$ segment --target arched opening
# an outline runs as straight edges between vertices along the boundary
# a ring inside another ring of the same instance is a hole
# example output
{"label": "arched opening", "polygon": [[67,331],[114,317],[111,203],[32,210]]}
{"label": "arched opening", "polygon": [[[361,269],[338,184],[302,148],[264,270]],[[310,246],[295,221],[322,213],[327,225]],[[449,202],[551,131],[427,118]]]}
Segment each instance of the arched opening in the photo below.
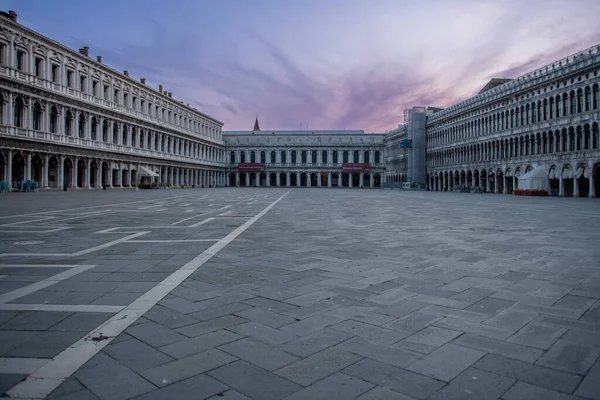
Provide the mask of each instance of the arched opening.
{"label": "arched opening", "polygon": [[290,186],[297,187],[298,185],[297,173],[290,173]]}
{"label": "arched opening", "polygon": [[355,150],[353,153],[353,162],[355,163],[359,163],[359,151]]}
{"label": "arched opening", "polygon": [[91,124],[91,140],[95,140],[94,141],[98,140],[98,121],[96,117],[92,117]]}
{"label": "arched opening", "polygon": [[25,119],[25,104],[22,98],[20,97],[16,97],[14,101],[14,121],[13,119],[14,126],[23,128],[24,127]]}
{"label": "arched opening", "polygon": [[63,187],[67,187],[68,188],[72,187],[72,182],[73,172],[74,168],[72,160],[70,158],[66,158],[64,161],[63,176]]}
{"label": "arched opening", "polygon": [[287,184],[287,177],[286,173],[280,173],[279,178],[280,176],[280,186],[286,186]]}
{"label": "arched opening", "polygon": [[248,173],[249,179],[249,186],[253,187],[256,186],[256,173]]}
{"label": "arched opening", "polygon": [[38,131],[43,130],[42,127],[42,118],[43,114],[42,112],[42,108],[39,102],[37,100],[33,105],[32,125],[32,129]]}
{"label": "arched opening", "polygon": [[269,186],[277,186],[277,181],[276,177],[277,177],[276,173],[270,173],[269,178]]}
{"label": "arched opening", "polygon": [[43,180],[43,167],[44,163],[42,158],[39,154],[35,154],[32,158],[31,162],[32,174],[31,178],[36,181],[39,183],[37,184],[42,184]]}
{"label": "arched opening", "polygon": [[593,190],[592,197],[597,197],[600,193],[600,163],[597,163],[592,167],[591,176],[590,178],[593,180]]}
{"label": "arched opening", "polygon": [[496,173],[497,190],[495,191],[498,193],[503,193],[504,189],[504,176],[502,170],[498,169]]}
{"label": "arched opening", "polygon": [[73,115],[71,111],[67,110],[65,113],[65,122],[64,131],[66,136],[72,136],[73,128]]}
{"label": "arched opening", "polygon": [[250,156],[250,162],[252,163],[256,163],[256,155],[255,151],[251,151]]}
{"label": "arched opening", "polygon": [[99,187],[99,184],[97,179],[98,173],[98,164],[96,160],[92,160],[90,164],[90,186],[95,188]]}
{"label": "arched opening", "polygon": [[267,177],[266,173],[262,172],[259,177],[259,186],[266,186],[266,181]]}
{"label": "arched opening", "polygon": [[460,179],[459,184],[462,185],[466,185],[467,181],[466,180],[466,173],[463,169],[460,173]]}
{"label": "arched opening", "polygon": [[381,185],[381,178],[380,174],[375,174],[374,177],[374,187],[380,187]]}
{"label": "arched opening", "polygon": [[85,187],[86,162],[82,159],[79,159],[77,163],[77,181],[76,183],[77,187],[81,188]]}
{"label": "arched opening", "polygon": [[329,185],[328,174],[326,173],[321,173],[321,186],[323,187],[327,187]]}
{"label": "arched opening", "polygon": [[482,192],[487,192],[487,171],[484,169],[482,169],[480,175],[480,185]]}
{"label": "arched opening", "polygon": [[[350,179],[349,173],[342,173],[342,187],[349,187]],[[345,153],[347,153],[346,151]]]}
{"label": "arched opening", "polygon": [[119,130],[118,124],[116,123],[117,122],[113,123],[113,132],[112,143],[117,144],[118,144]]}
{"label": "arched opening", "polygon": [[246,182],[247,177],[245,172],[240,172],[239,175],[239,186],[243,187],[247,186],[247,180]]}
{"label": "arched opening", "polygon": [[353,173],[352,176],[352,186],[355,187],[360,187],[360,174],[358,173]]}
{"label": "arched opening", "polygon": [[491,193],[495,193],[496,191],[496,176],[494,172],[493,171],[489,171],[488,174],[488,178],[489,192]]}
{"label": "arched opening", "polygon": [[19,182],[25,179],[25,157],[21,153],[17,153],[13,155],[12,162],[12,175],[10,184],[12,188],[18,188],[18,182]]}
{"label": "arched opening", "polygon": [[369,173],[365,173],[363,176],[363,186],[366,187],[371,187],[371,175]]}
{"label": "arched opening", "polygon": [[562,170],[561,179],[563,183],[563,197],[569,197],[573,196],[574,192],[573,172],[572,168],[569,164],[565,164]]}
{"label": "arched opening", "polygon": [[109,182],[110,176],[110,169],[109,164],[108,162],[104,162],[102,163],[101,182],[102,186],[107,187],[111,186],[109,185],[110,181]]}
{"label": "arched opening", "polygon": [[6,159],[1,150],[0,153],[0,182],[6,181],[8,186],[10,179],[10,178],[6,176]]}
{"label": "arched opening", "polygon": [[551,165],[548,171],[549,187],[549,191],[551,196],[556,196],[559,194],[560,186],[560,173],[556,165]]}
{"label": "arched opening", "polygon": [[305,173],[301,173],[300,178],[300,186],[302,187],[306,187],[307,185],[307,174]]}
{"label": "arched opening", "polygon": [[[131,171],[131,178],[129,183],[130,187],[134,187],[138,185],[136,184],[137,180],[137,170],[133,169]],[[155,178],[149,178],[152,180]]]}
{"label": "arched opening", "polygon": [[318,174],[316,173],[311,173],[310,178],[311,179],[311,183],[310,183],[312,187],[317,187],[318,185]]}
{"label": "arched opening", "polygon": [[575,178],[577,181],[577,189],[578,189],[576,194],[581,197],[588,197],[589,193],[589,183],[590,181],[588,177],[589,175],[589,171],[586,171],[586,166],[582,163],[577,166],[575,174]]}
{"label": "arched opening", "polygon": [[240,154],[240,163],[245,163],[246,161],[246,155],[245,151],[241,151]]}
{"label": "arched opening", "polygon": [[504,182],[506,189],[506,193],[510,194],[513,193],[514,188],[513,185],[513,174],[510,168],[507,168],[505,174]]}
{"label": "arched opening", "polygon": [[59,159],[55,156],[51,156],[48,161],[48,178],[47,176],[48,187],[56,189],[60,188],[59,187]]}
{"label": "arched opening", "polygon": [[331,178],[331,186],[338,187],[340,184],[340,178],[338,173],[332,173]]}
{"label": "arched opening", "polygon": [[472,170],[467,170],[466,175],[466,185],[469,187],[473,186],[473,175],[471,171]]}
{"label": "arched opening", "polygon": [[83,113],[80,113],[79,115],[78,130],[78,137],[80,138],[84,138],[85,136],[85,117]]}
{"label": "arched opening", "polygon": [[58,133],[58,110],[56,106],[52,106],[50,110],[50,114],[49,127],[51,133]]}
{"label": "arched opening", "polygon": [[[129,170],[127,169],[122,169],[120,179],[121,177],[120,183],[121,181],[121,186],[130,186],[130,182],[128,182],[129,178]],[[185,176],[183,171],[180,176],[182,178],[184,176]],[[181,182],[185,182],[185,180],[184,179],[180,179],[183,181]]]}

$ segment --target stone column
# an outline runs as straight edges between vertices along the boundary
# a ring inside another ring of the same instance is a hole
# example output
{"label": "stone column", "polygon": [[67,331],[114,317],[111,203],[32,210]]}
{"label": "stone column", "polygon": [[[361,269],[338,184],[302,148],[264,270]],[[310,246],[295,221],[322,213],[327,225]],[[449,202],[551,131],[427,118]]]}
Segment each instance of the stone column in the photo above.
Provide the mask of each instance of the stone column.
{"label": "stone column", "polygon": [[280,187],[280,173],[276,173],[276,186],[279,187]]}
{"label": "stone column", "polygon": [[59,156],[58,174],[57,179],[57,188],[61,190],[63,189],[64,185],[64,158],[63,156]]}
{"label": "stone column", "polygon": [[13,154],[12,150],[9,150],[8,153],[7,165],[6,170],[7,171],[5,179],[8,185],[8,188],[9,192],[12,191],[13,184],[12,171],[12,166]]}
{"label": "stone column", "polygon": [[322,175],[319,171],[319,173],[317,173],[317,185],[318,187],[322,187]]}
{"label": "stone column", "polygon": [[250,173],[246,173],[245,176],[245,185],[247,188],[250,184]]}
{"label": "stone column", "polygon": [[32,156],[29,152],[25,158],[25,175],[24,180],[31,180],[31,170],[32,170],[31,166],[32,160]]}
{"label": "stone column", "polygon": [[592,173],[590,173],[589,180],[589,193],[588,197],[593,198],[595,198],[596,197],[594,181],[594,177]]}
{"label": "stone column", "polygon": [[49,179],[49,163],[50,155],[46,154],[44,157],[44,162],[42,176],[42,182],[40,182],[40,187],[43,188],[47,188],[49,187],[48,183]]}
{"label": "stone column", "polygon": [[364,174],[361,172],[359,175],[359,186],[361,189],[364,185]]}
{"label": "stone column", "polygon": [[255,186],[258,187],[260,186],[260,173],[256,172],[255,175]]}
{"label": "stone column", "polygon": [[128,183],[130,187],[134,187],[135,186],[132,181],[132,166],[133,165],[129,164],[128,171]]}
{"label": "stone column", "polygon": [[286,174],[286,186],[288,187],[292,186],[291,185],[290,173],[288,171]]}
{"label": "stone column", "polygon": [[559,179],[559,191],[558,195],[559,197],[563,197],[564,195],[564,181],[562,177],[562,175]]}
{"label": "stone column", "polygon": [[578,180],[577,178],[573,178],[573,195],[574,197],[578,197],[580,196],[579,191],[579,187]]}
{"label": "stone column", "polygon": [[74,159],[72,167],[72,185],[73,189],[79,188],[78,187],[78,163],[79,159],[78,157],[74,157]]}
{"label": "stone column", "polygon": [[89,158],[86,162],[85,179],[84,186],[86,189],[90,189],[91,187],[91,164],[92,160],[90,159]]}
{"label": "stone column", "polygon": [[372,187],[370,188],[374,187],[374,174],[370,174],[370,180],[369,187]]}
{"label": "stone column", "polygon": [[330,172],[328,173],[327,174],[328,180],[327,185],[328,187],[332,187],[332,173]]}

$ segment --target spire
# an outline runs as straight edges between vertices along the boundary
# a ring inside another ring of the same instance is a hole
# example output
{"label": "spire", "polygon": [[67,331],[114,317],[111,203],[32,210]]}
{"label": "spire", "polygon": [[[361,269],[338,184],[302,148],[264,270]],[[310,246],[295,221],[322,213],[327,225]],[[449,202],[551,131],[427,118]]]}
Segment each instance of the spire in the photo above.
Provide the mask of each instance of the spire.
{"label": "spire", "polygon": [[260,129],[258,119],[258,115],[257,113],[255,122],[254,126],[253,131],[260,131]]}

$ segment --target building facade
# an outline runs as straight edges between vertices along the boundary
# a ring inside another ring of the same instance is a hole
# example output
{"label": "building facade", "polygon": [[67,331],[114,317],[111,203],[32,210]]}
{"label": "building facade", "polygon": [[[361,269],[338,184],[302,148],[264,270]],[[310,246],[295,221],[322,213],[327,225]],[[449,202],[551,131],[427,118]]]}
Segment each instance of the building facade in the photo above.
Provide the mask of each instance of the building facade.
{"label": "building facade", "polygon": [[385,169],[383,154],[383,143],[384,135],[376,134],[366,134],[362,131],[260,131],[257,120],[253,131],[224,131],[223,135],[228,154],[228,186],[261,186],[324,187],[380,187]]}
{"label": "building facade", "polygon": [[486,192],[511,193],[519,186],[519,177],[535,168],[543,167],[546,171],[550,194],[562,196],[584,196],[595,197],[600,191],[600,142],[599,131],[600,109],[600,46],[595,46],[512,80],[493,79],[478,95],[430,115],[427,121],[427,155],[426,172],[428,189],[446,191],[460,189],[465,186],[477,187]]}
{"label": "building facade", "polygon": [[213,186],[226,184],[225,163],[225,145],[222,138],[222,123],[173,98],[172,93],[150,88],[143,77],[139,82],[130,77],[128,70],[121,73],[103,64],[100,56],[95,60],[89,57],[89,48],[85,47],[76,52],[17,23],[17,16],[14,12],[0,13],[0,179],[15,189],[19,181],[36,180],[42,188],[76,188],[125,187],[144,182],[167,186]]}

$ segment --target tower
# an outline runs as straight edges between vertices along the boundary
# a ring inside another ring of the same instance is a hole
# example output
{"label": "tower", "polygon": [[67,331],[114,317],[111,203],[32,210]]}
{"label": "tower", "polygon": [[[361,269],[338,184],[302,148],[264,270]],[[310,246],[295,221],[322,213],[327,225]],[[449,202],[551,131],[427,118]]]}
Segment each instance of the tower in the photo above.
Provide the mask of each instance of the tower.
{"label": "tower", "polygon": [[253,131],[260,131],[260,129],[258,119],[258,115],[256,115],[255,123],[254,126]]}

